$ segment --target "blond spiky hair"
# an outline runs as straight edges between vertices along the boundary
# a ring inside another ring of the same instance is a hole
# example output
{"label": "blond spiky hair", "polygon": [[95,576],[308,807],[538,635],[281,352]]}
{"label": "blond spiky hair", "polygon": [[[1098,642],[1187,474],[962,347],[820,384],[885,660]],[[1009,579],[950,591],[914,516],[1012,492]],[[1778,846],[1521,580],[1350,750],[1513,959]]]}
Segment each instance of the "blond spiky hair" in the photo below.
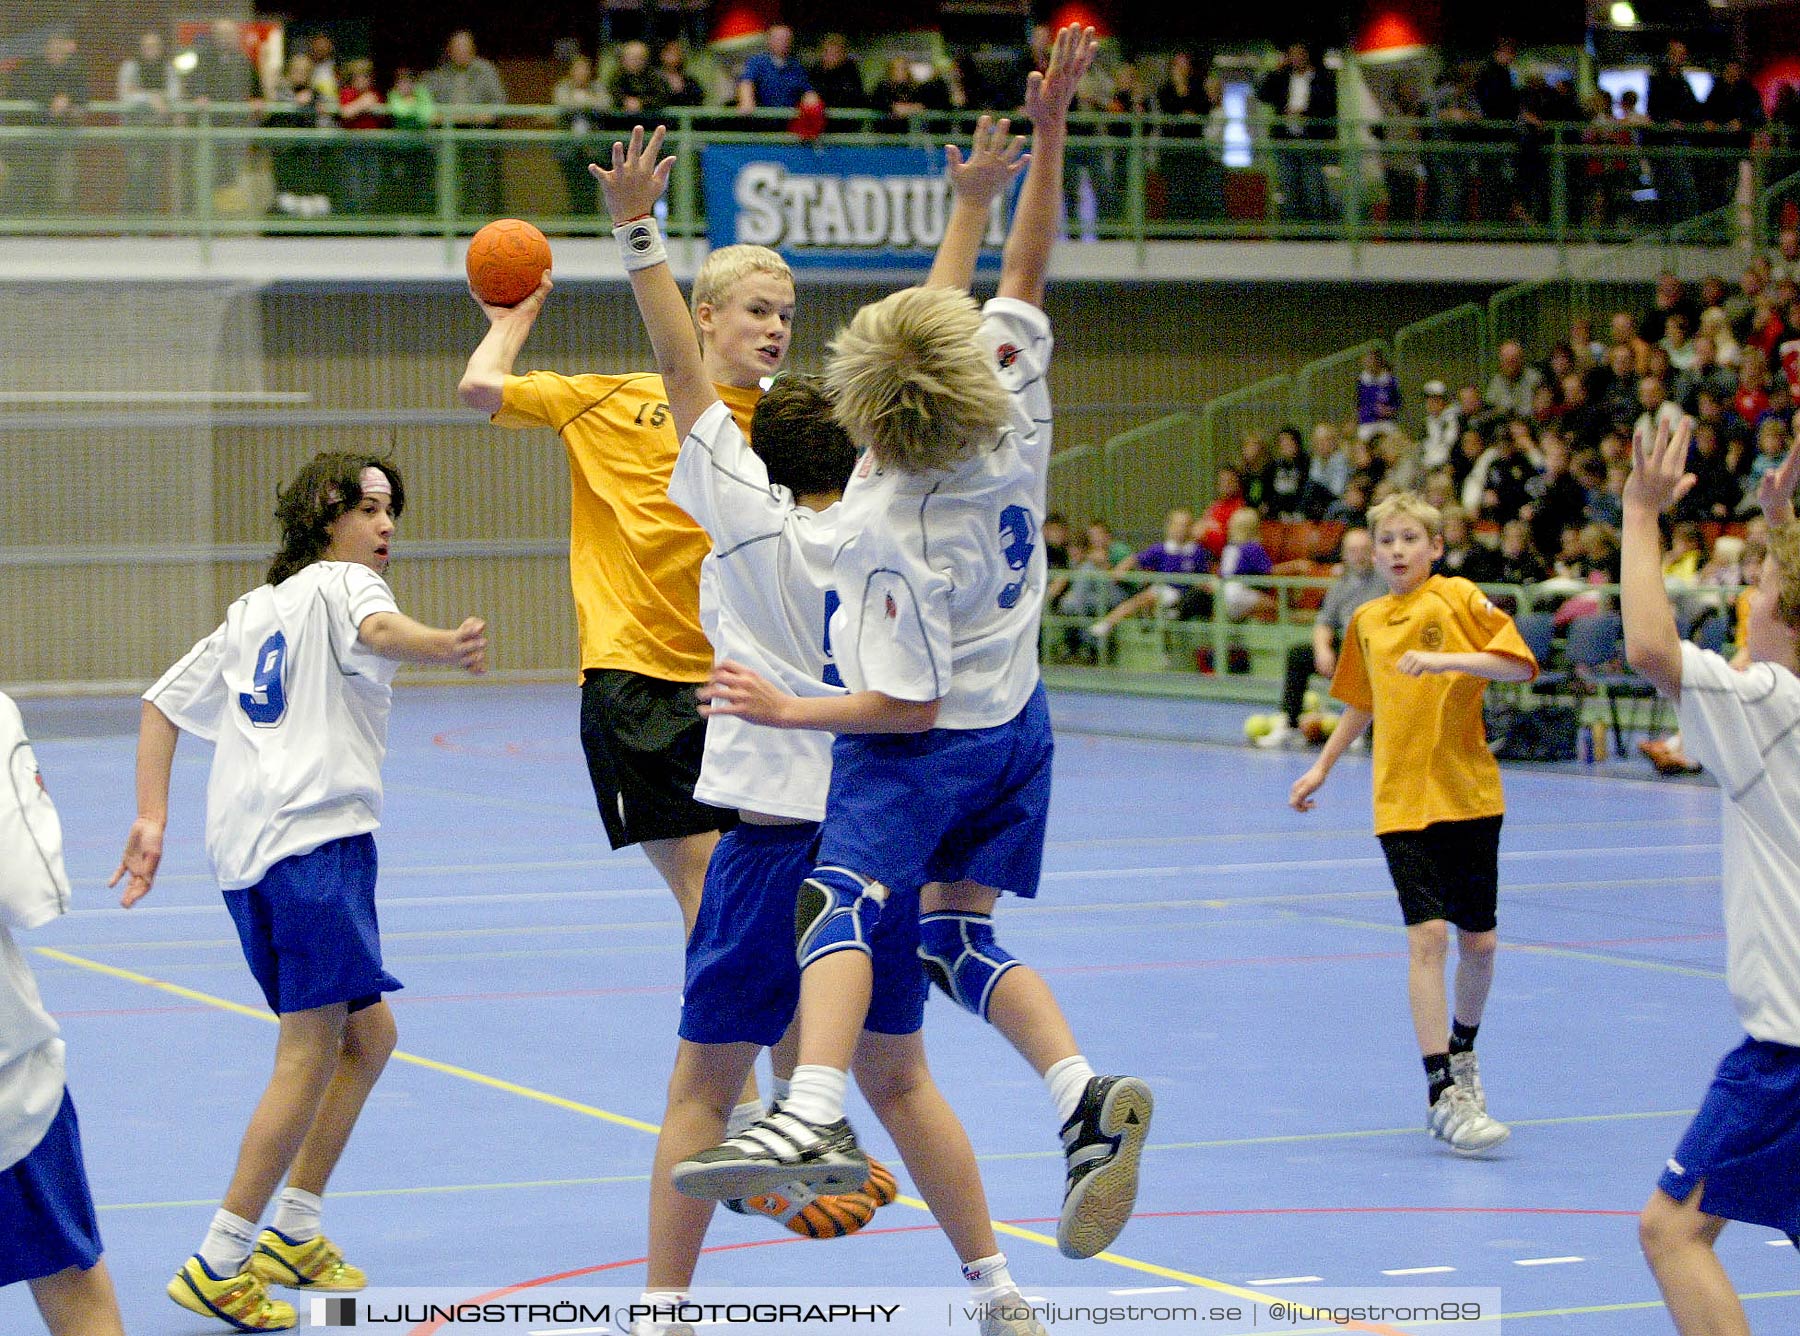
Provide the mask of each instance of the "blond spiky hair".
{"label": "blond spiky hair", "polygon": [[759,245],[740,244],[722,247],[708,253],[693,282],[690,306],[695,315],[702,304],[718,307],[737,283],[754,274],[767,274],[793,283],[792,272],[786,261],[774,250]]}
{"label": "blond spiky hair", "polygon": [[1392,493],[1369,510],[1366,515],[1367,527],[1372,536],[1377,533],[1382,524],[1395,517],[1411,518],[1419,522],[1429,538],[1441,538],[1443,533],[1443,516],[1439,509],[1414,492],[1402,490]]}
{"label": "blond spiky hair", "polygon": [[994,436],[1005,420],[1009,399],[976,340],[980,325],[979,307],[967,293],[953,288],[909,288],[862,308],[831,343],[826,369],[836,419],[859,447],[868,449],[880,464],[911,473],[951,467]]}
{"label": "blond spiky hair", "polygon": [[1782,624],[1800,633],[1800,522],[1791,521],[1773,527],[1769,533],[1768,554],[1773,560],[1778,580],[1776,594],[1776,613]]}

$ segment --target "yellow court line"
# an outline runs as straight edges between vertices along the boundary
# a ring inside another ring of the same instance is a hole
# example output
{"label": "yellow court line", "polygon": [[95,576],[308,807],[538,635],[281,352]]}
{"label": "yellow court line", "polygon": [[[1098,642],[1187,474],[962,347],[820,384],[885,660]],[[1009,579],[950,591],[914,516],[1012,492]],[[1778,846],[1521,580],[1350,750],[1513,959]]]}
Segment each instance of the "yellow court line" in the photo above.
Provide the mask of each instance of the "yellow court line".
{"label": "yellow court line", "polygon": [[[1635,1301],[1625,1303],[1501,1313],[1499,1321],[1508,1321],[1538,1318],[1586,1315],[1665,1308],[1663,1301]],[[1741,1302],[1800,1297],[1800,1289],[1742,1294],[1737,1296]]]}
{"label": "yellow court line", "polygon": [[[657,1135],[661,1127],[471,1070],[397,1050],[391,1055],[394,1059],[590,1117]],[[108,965],[50,947],[35,947],[31,950],[49,959],[156,990],[270,1024],[279,1023],[271,1013],[136,972]],[[1258,1303],[1292,1302],[1285,1297],[1268,1295],[1107,1251],[1095,1256],[1114,1265]],[[994,1220],[995,1232],[1050,1247],[1057,1247],[1055,1237]],[[929,1214],[929,1207],[920,1199],[902,1195],[896,1201]],[[1352,1326],[1350,1330],[1380,1331],[1385,1329]]]}
{"label": "yellow court line", "polygon": [[[659,1126],[458,1066],[396,1049],[391,1059],[442,1073],[541,1103],[654,1135],[660,1131]],[[129,970],[105,964],[48,947],[33,947],[34,951],[47,958],[201,1003],[269,1024],[278,1024],[277,1018],[270,1013]]]}

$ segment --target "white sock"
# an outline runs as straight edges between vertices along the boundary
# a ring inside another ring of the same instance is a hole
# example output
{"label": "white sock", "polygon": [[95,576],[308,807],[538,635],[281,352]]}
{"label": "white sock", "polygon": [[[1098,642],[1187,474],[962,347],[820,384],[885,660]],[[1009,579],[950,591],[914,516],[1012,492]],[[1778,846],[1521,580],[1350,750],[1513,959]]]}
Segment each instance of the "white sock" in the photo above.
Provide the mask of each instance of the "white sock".
{"label": "white sock", "polygon": [[[676,1322],[675,1314],[671,1311],[653,1318],[641,1317],[633,1324],[631,1336],[663,1336]],[[654,1291],[646,1290],[640,1297],[639,1303],[645,1306],[671,1309],[686,1302],[688,1297],[685,1291]]]}
{"label": "white sock", "polygon": [[791,1085],[791,1080],[771,1075],[771,1104],[777,1104],[782,1103],[788,1098]]}
{"label": "white sock", "polygon": [[962,1273],[972,1288],[974,1300],[978,1303],[993,1301],[1018,1290],[1009,1273],[1005,1254],[997,1253],[989,1257],[978,1259],[962,1264]]}
{"label": "white sock", "polygon": [[284,1189],[278,1200],[277,1211],[271,1227],[296,1242],[304,1242],[319,1236],[322,1232],[321,1216],[323,1203],[320,1196],[291,1186]]}
{"label": "white sock", "polygon": [[848,1072],[821,1065],[801,1065],[796,1067],[787,1097],[783,1103],[783,1111],[814,1124],[827,1124],[842,1118],[848,1077]]}
{"label": "white sock", "polygon": [[765,1112],[760,1100],[749,1100],[738,1104],[732,1110],[727,1121],[725,1132],[727,1138],[737,1135],[763,1116]]}
{"label": "white sock", "polygon": [[1045,1074],[1044,1078],[1062,1123],[1066,1123],[1077,1109],[1088,1082],[1096,1075],[1084,1056],[1076,1054],[1054,1064]]}
{"label": "white sock", "polygon": [[198,1254],[212,1273],[221,1278],[233,1276],[242,1270],[253,1249],[257,1225],[220,1208],[215,1214]]}

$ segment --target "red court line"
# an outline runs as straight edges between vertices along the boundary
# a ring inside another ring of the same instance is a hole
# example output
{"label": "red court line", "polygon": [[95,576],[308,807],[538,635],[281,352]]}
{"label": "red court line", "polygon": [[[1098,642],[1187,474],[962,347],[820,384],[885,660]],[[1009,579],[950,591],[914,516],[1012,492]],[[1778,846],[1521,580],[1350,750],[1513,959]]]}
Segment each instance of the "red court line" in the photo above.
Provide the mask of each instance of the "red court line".
{"label": "red court line", "polygon": [[[1222,1209],[1134,1213],[1133,1220],[1281,1215],[1412,1214],[1526,1215],[1636,1217],[1637,1210],[1570,1208],[1489,1207],[1458,1206],[1454,1207],[1342,1207]],[[501,1299],[522,1291],[588,1275],[648,1264],[647,1256],[608,1262],[525,1280],[460,1302],[474,1305]],[[703,1247],[701,1255],[812,1242],[799,1236]],[[935,1224],[863,1229],[858,1234],[872,1236],[928,1231],[937,1232],[939,1227]],[[414,1327],[407,1336],[431,1336],[443,1326],[442,1318]],[[1058,1217],[1015,1219],[1004,1223],[1019,1226],[1049,1223]]]}

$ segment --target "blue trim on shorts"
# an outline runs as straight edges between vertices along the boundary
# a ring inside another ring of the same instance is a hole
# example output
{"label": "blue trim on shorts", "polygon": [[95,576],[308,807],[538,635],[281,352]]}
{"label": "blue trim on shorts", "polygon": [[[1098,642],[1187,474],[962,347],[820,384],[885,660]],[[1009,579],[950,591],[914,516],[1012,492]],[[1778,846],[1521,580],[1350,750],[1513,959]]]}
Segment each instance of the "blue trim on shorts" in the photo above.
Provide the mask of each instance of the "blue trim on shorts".
{"label": "blue trim on shorts", "polygon": [[41,1140],[25,1158],[0,1173],[0,1286],[49,1277],[70,1268],[90,1269],[99,1261],[103,1250],[81,1151],[78,1120],[72,1098],[66,1088],[58,1112]]}
{"label": "blue trim on shorts", "polygon": [[1724,1057],[1697,1114],[1658,1181],[1658,1188],[1677,1201],[1684,1201],[1704,1181],[1701,1209],[1708,1215],[1776,1228],[1793,1237],[1800,1232],[1800,1128],[1800,1048],[1749,1038]]}
{"label": "blue trim on shorts", "polygon": [[404,986],[383,968],[374,895],[378,865],[374,836],[365,833],[328,842],[309,852],[280,860],[252,887],[223,892],[247,962],[271,1009],[279,1015],[340,1003],[359,1009]]}

